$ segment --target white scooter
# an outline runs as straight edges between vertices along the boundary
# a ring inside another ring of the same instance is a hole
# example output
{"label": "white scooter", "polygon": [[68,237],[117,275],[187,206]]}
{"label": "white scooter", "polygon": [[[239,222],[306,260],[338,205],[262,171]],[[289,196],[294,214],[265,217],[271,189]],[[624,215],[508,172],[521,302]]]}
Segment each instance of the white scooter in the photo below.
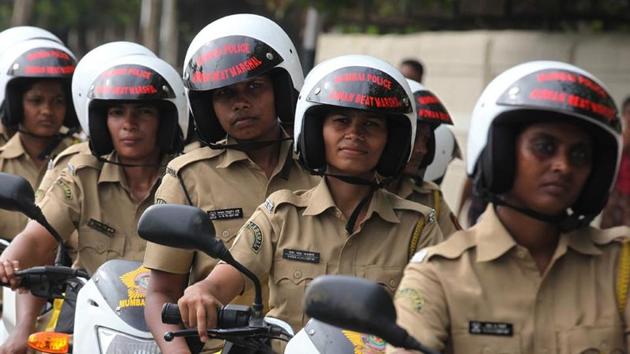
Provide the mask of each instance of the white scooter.
{"label": "white scooter", "polygon": [[[138,354],[160,354],[159,349],[147,327],[144,318],[144,296],[148,280],[149,272],[140,263],[122,260],[111,260],[102,265],[91,278],[83,271],[63,266],[50,266],[29,268],[19,271],[21,286],[30,290],[34,295],[49,299],[64,298],[68,301],[74,300],[68,294],[77,292],[73,333],[41,332],[29,339],[29,346],[38,351],[51,353]],[[61,238],[49,224],[35,203],[32,187],[21,177],[0,173],[0,208],[22,212],[45,227],[62,245]],[[10,324],[8,317],[5,332],[10,334]],[[15,311],[5,307],[3,317],[10,311]]]}
{"label": "white scooter", "polygon": [[[253,281],[256,294],[254,303],[252,307],[228,305],[218,311],[218,328],[207,330],[208,337],[227,340],[223,354],[263,354],[272,353],[270,339],[288,341],[284,354],[322,354],[327,353],[344,354],[385,352],[385,340],[397,346],[431,354],[435,353],[421,345],[395,324],[396,314],[391,298],[383,288],[366,280],[349,277],[315,280],[307,292],[305,301],[307,314],[324,322],[312,319],[296,336],[286,322],[270,317],[263,317],[260,284],[257,277],[234,259],[222,242],[215,239],[213,226],[204,211],[191,206],[162,204],[149,207],[140,218],[138,225],[138,233],[142,238],[155,243],[172,247],[200,250],[212,257],[230,264]],[[182,324],[177,304],[165,304],[162,313],[163,323]],[[176,337],[197,337],[198,331],[194,328],[166,333],[164,338],[168,341]]]}

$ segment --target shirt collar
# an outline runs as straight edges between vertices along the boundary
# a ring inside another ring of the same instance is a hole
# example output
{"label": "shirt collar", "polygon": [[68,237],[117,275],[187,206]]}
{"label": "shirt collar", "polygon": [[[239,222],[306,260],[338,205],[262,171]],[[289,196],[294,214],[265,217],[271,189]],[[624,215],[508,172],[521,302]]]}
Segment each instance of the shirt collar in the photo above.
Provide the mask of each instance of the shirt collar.
{"label": "shirt collar", "polygon": [[481,216],[479,223],[473,227],[476,246],[477,252],[477,261],[482,262],[491,261],[498,258],[517,245],[516,243],[496,214],[494,209],[494,205],[489,203],[485,211]]}
{"label": "shirt collar", "polygon": [[[394,203],[392,199],[397,197],[396,196],[379,188],[374,193],[369,204],[369,205],[365,220],[369,220],[374,214],[378,214],[382,219],[391,223],[399,223],[400,221],[393,208]],[[311,190],[311,196],[308,205],[302,215],[318,215],[331,208],[336,208],[336,205],[332,197],[325,178],[322,178],[319,184]]]}
{"label": "shirt collar", "polygon": [[16,133],[9,139],[5,145],[0,148],[1,154],[3,158],[11,159],[16,158],[26,153],[19,136],[19,133]]}
{"label": "shirt collar", "polygon": [[[486,210],[482,215],[479,223],[474,227],[477,247],[477,261],[480,262],[490,261],[498,258],[517,245],[512,237],[497,216],[495,212],[493,204],[489,204]],[[557,258],[566,253],[568,247],[579,253],[587,255],[598,255],[602,254],[601,250],[594,244],[590,235],[590,228],[583,228],[567,233],[561,234],[554,257]]]}
{"label": "shirt collar", "polygon": [[336,206],[328,188],[326,181],[324,177],[322,177],[319,184],[312,189],[310,199],[308,205],[304,211],[302,215],[318,215],[331,208],[336,208]]}
{"label": "shirt collar", "polygon": [[[221,161],[217,164],[217,168],[227,168],[236,162],[241,161],[250,160],[246,153],[242,151],[234,149],[229,148],[224,150],[222,154]],[[290,152],[292,144],[291,140],[285,140],[280,142],[280,152],[278,161],[278,165],[274,171],[274,176],[277,171],[280,171],[285,164],[287,160],[287,156]],[[234,144],[239,143],[232,137],[228,135],[227,139],[222,140],[217,144]],[[281,133],[283,138],[289,137],[287,133],[283,129]]]}

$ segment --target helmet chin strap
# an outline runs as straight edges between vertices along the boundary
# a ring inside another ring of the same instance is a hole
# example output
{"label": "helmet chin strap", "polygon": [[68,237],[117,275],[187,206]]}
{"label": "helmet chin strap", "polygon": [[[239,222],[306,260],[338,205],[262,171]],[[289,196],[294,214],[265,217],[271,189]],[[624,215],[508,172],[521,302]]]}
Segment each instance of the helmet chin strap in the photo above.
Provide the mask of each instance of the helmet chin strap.
{"label": "helmet chin strap", "polygon": [[346,224],[345,228],[348,234],[352,234],[353,231],[360,213],[368,204],[376,190],[382,187],[390,180],[387,179],[377,183],[375,179],[370,180],[359,177],[327,173],[325,172],[317,173],[324,177],[330,177],[335,178],[345,183],[356,185],[370,186],[369,193],[360,201],[351,214]]}
{"label": "helmet chin strap", "polygon": [[50,143],[46,147],[37,157],[40,161],[48,158],[54,149],[62,142],[64,138],[69,137],[73,135],[78,132],[78,128],[71,128],[65,133],[57,133],[51,136],[45,136],[33,133],[28,131],[18,127],[17,131],[22,134],[38,139],[43,140],[50,140]]}
{"label": "helmet chin strap", "polygon": [[206,145],[212,149],[231,149],[241,151],[246,153],[252,151],[259,149],[281,142],[286,141],[293,140],[293,138],[291,137],[280,138],[280,139],[260,141],[242,141],[235,143],[231,144],[227,144],[206,143]]}
{"label": "helmet chin strap", "polygon": [[570,214],[566,211],[556,215],[550,215],[541,213],[531,209],[517,206],[494,194],[489,192],[483,193],[483,197],[497,206],[504,206],[537,220],[557,226],[561,231],[566,232],[582,227],[587,226],[595,216],[581,215],[575,214],[577,213]]}

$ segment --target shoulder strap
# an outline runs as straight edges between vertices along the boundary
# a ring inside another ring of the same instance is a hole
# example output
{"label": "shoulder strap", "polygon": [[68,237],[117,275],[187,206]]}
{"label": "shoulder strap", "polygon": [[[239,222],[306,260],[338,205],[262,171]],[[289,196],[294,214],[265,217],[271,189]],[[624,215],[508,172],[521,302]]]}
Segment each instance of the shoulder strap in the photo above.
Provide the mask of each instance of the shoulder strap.
{"label": "shoulder strap", "polygon": [[628,300],[628,292],[630,285],[630,241],[623,241],[621,249],[618,264],[616,284],[616,295],[618,310],[621,317],[623,319]]}
{"label": "shoulder strap", "polygon": [[441,195],[440,190],[437,189],[433,191],[434,207],[434,208],[436,215],[436,219],[439,220],[440,220],[441,205]]}
{"label": "shoulder strap", "polygon": [[412,237],[409,244],[408,249],[408,260],[410,260],[414,255],[417,251],[417,247],[423,230],[425,225],[425,218],[423,217],[418,220],[418,221],[413,231]]}

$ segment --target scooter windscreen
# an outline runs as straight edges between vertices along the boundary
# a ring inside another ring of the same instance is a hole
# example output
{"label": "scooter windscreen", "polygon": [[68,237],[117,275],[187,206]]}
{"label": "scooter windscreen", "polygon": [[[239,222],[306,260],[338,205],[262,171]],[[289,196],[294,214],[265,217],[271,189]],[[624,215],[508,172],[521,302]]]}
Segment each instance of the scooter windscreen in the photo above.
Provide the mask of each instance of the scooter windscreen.
{"label": "scooter windscreen", "polygon": [[352,354],[356,353],[369,354],[380,354],[385,353],[386,342],[375,336],[342,329],[311,318],[304,328],[304,332],[308,333],[312,343],[317,349],[319,353],[327,353]]}
{"label": "scooter windscreen", "polygon": [[125,322],[131,326],[141,331],[149,331],[144,318],[144,314],[145,296],[150,274],[149,270],[141,266],[140,262],[121,260],[111,260],[102,265],[93,276],[96,286],[113,311]]}

